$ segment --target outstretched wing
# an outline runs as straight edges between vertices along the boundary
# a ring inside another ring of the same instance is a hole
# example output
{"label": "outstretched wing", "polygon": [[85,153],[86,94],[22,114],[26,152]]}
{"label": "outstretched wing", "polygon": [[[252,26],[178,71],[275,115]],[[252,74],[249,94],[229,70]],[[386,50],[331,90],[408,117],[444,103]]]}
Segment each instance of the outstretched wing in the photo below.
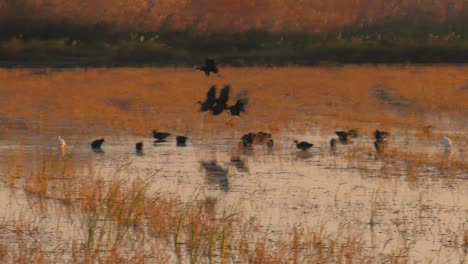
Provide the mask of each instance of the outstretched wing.
{"label": "outstretched wing", "polygon": [[245,112],[245,106],[249,103],[248,92],[244,90],[245,91],[239,91],[241,92],[237,93],[236,98],[237,99],[235,105],[233,105],[241,111],[241,112]]}
{"label": "outstretched wing", "polygon": [[219,98],[217,100],[218,102],[226,104],[227,103],[229,99],[230,87],[231,86],[227,85],[221,90]]}
{"label": "outstretched wing", "polygon": [[242,99],[238,99],[235,104],[235,107],[238,108],[240,112],[245,112],[245,107],[248,103],[248,98],[244,98]]}
{"label": "outstretched wing", "polygon": [[214,84],[209,90],[206,95],[206,102],[213,102],[213,104],[216,99],[216,87]]}

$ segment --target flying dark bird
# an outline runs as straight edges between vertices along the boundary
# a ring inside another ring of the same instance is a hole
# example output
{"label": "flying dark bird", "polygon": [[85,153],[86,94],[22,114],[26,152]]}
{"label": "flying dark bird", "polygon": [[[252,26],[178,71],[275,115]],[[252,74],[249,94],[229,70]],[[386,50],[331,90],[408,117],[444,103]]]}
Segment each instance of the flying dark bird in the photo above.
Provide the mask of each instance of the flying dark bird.
{"label": "flying dark bird", "polygon": [[215,64],[214,60],[207,58],[205,60],[205,64],[202,66],[195,66],[194,68],[195,70],[199,70],[204,72],[207,77],[208,75],[209,77],[210,73],[218,74],[219,71]]}
{"label": "flying dark bird", "polygon": [[186,146],[186,142],[188,138],[185,136],[177,136],[176,139],[176,145],[179,146]]}
{"label": "flying dark bird", "polygon": [[248,101],[247,99],[238,99],[234,105],[229,106],[229,108],[231,115],[240,116],[241,111],[242,112],[245,112],[245,106],[247,105]]}
{"label": "flying dark bird", "polygon": [[156,140],[161,142],[165,141],[166,138],[172,134],[164,132],[159,132],[155,130],[153,130],[152,133],[154,138],[158,139]]}
{"label": "flying dark bird", "polygon": [[143,142],[138,142],[137,144],[136,142],[135,148],[137,152],[142,152],[143,150]]}
{"label": "flying dark bird", "polygon": [[297,148],[302,150],[304,151],[309,149],[314,146],[312,145],[314,144],[309,143],[305,141],[299,142],[296,140],[294,140],[294,144],[295,143]]}
{"label": "flying dark bird", "polygon": [[209,90],[206,95],[206,98],[204,102],[198,101],[197,103],[201,105],[200,110],[201,112],[205,112],[212,109],[216,101],[216,87],[214,84]]}
{"label": "flying dark bird", "polygon": [[213,115],[217,115],[221,114],[224,110],[228,109],[227,103],[229,99],[230,87],[231,86],[227,85],[220,91],[220,94],[218,98],[216,98],[215,103],[212,108],[212,113]]}
{"label": "flying dark bird", "polygon": [[348,131],[336,131],[335,133],[338,137],[339,141],[342,143],[348,143],[352,140],[351,139],[358,136],[358,134],[357,130],[352,129]]}
{"label": "flying dark bird", "polygon": [[101,145],[105,142],[104,138],[102,138],[100,139],[94,140],[91,144],[91,148],[94,149],[101,149]]}
{"label": "flying dark bird", "polygon": [[390,136],[390,133],[383,131],[376,130],[375,129],[374,136],[376,140],[376,142],[382,143],[387,141],[389,136]]}

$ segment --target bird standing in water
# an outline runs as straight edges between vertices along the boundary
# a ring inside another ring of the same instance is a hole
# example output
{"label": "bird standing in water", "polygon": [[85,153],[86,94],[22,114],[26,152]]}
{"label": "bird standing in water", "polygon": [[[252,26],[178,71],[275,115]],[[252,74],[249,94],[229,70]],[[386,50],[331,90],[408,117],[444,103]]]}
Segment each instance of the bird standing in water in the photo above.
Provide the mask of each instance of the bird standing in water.
{"label": "bird standing in water", "polygon": [[66,144],[65,140],[60,137],[62,136],[58,136],[57,143],[59,147],[62,151],[65,150],[66,146]]}
{"label": "bird standing in water", "polygon": [[102,138],[100,139],[94,140],[91,144],[91,148],[94,149],[101,149],[101,145],[105,142],[104,138]]}
{"label": "bird standing in water", "polygon": [[296,140],[294,140],[294,144],[295,143],[297,148],[304,151],[309,149],[314,146],[310,143],[305,141],[299,142]]}
{"label": "bird standing in water", "polygon": [[449,148],[452,146],[452,142],[451,139],[446,136],[443,136],[442,141],[442,142],[444,146],[444,147]]}

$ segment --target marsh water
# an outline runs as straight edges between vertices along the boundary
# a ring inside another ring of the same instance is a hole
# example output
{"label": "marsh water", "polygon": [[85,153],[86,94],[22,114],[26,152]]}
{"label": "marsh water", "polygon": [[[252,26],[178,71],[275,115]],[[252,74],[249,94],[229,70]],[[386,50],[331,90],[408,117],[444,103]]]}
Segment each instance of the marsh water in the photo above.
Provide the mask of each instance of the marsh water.
{"label": "marsh water", "polygon": [[[335,150],[330,149],[328,141],[334,137],[334,130],[316,126],[303,128],[304,124],[296,123],[297,130],[292,127],[272,133],[275,144],[273,149],[261,144],[255,145],[251,148],[239,148],[239,140],[244,133],[251,132],[245,128],[231,131],[224,121],[201,118],[186,134],[190,138],[185,146],[177,146],[175,140],[176,133],[168,138],[166,142],[154,142],[150,132],[146,135],[137,135],[123,131],[110,130],[99,133],[77,133],[74,127],[66,127],[67,132],[61,135],[67,142],[67,148],[63,154],[56,145],[56,134],[53,128],[48,128],[38,135],[22,129],[4,131],[0,136],[0,159],[6,161],[16,157],[15,162],[21,164],[23,176],[38,166],[35,156],[38,150],[56,155],[69,155],[76,161],[74,171],[78,174],[95,173],[106,178],[117,177],[121,178],[152,177],[152,191],[176,194],[186,200],[207,197],[216,197],[221,204],[235,206],[245,212],[247,216],[256,219],[273,233],[280,232],[281,228],[294,225],[319,226],[330,232],[346,232],[362,235],[369,250],[377,254],[408,254],[411,260],[436,263],[462,263],[468,260],[467,249],[462,240],[468,234],[468,173],[466,169],[448,170],[395,158],[391,163],[374,152],[372,131],[360,131],[361,135],[349,144],[339,144]],[[417,131],[395,129],[392,133],[391,143],[394,148],[421,153],[440,154],[441,159],[467,160],[464,147],[456,144],[449,150],[443,147],[439,137],[422,138]],[[9,218],[7,211],[19,211],[22,206],[26,215],[32,204],[26,202],[27,195],[19,191],[11,192],[7,186],[3,186],[0,199],[4,221]],[[308,151],[297,150],[293,143],[294,139],[309,141],[315,145]],[[106,140],[100,152],[92,151],[89,144],[92,140],[102,137]],[[66,234],[69,219],[62,218],[51,221],[56,228],[60,226]],[[465,123],[452,120],[462,128],[457,137],[465,140],[468,136]],[[0,172],[5,178],[11,168],[7,162],[2,162]],[[143,153],[135,153],[134,144],[140,141],[144,143]],[[407,252],[396,251],[402,244],[406,245]],[[417,176],[411,174],[415,169]]]}

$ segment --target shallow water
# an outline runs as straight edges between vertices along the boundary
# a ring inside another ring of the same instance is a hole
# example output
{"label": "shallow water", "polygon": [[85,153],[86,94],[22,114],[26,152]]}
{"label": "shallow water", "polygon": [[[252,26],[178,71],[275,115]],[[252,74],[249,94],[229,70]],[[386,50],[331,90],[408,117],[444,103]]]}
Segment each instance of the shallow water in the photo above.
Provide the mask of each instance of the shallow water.
{"label": "shallow water", "polygon": [[[74,127],[65,122],[57,122],[53,126],[42,127],[40,133],[33,133],[26,129],[29,121],[20,119],[22,125],[0,133],[0,177],[7,178],[13,161],[20,169],[18,181],[25,180],[28,174],[40,165],[37,156],[44,152],[55,155],[63,155],[56,145],[57,130],[67,142],[66,155],[71,155],[76,176],[92,173],[105,178],[119,178],[152,177],[154,191],[175,194],[186,200],[217,196],[221,204],[239,206],[249,217],[257,219],[274,234],[284,227],[299,224],[309,226],[323,226],[328,232],[342,232],[344,228],[353,234],[362,234],[368,249],[377,256],[384,254],[408,256],[415,261],[442,263],[461,263],[468,260],[466,247],[462,239],[468,236],[468,171],[464,169],[451,169],[428,165],[400,157],[386,158],[375,154],[371,129],[359,131],[363,134],[348,145],[339,144],[336,150],[331,150],[328,144],[335,131],[310,122],[300,123],[296,121],[273,132],[274,148],[270,149],[263,145],[256,145],[251,149],[239,149],[238,142],[242,135],[251,131],[248,123],[226,124],[227,117],[212,118],[205,113],[184,114],[184,108],[175,114],[165,114],[163,118],[176,120],[178,131],[185,130],[189,140],[186,147],[176,146],[174,134],[164,143],[155,143],[148,130],[148,135],[136,135],[125,130],[107,129],[97,134],[95,128]],[[443,148],[439,137],[423,137],[417,130],[393,128],[389,145],[397,151],[436,156],[444,163],[452,160],[467,161],[464,145],[468,138],[466,116],[436,114],[430,110],[415,113],[441,126],[454,129],[441,131],[456,135],[454,147],[449,151]],[[0,218],[7,222],[17,216],[16,211],[27,215],[32,207],[25,194],[5,184],[0,191]],[[49,234],[60,233],[70,237],[82,232],[80,224],[51,211],[46,216],[51,222]],[[384,110],[404,116],[408,114],[395,95],[380,91],[380,100],[384,101]],[[285,116],[295,109],[297,115],[307,115],[313,107],[305,104],[299,106],[289,101]],[[294,139],[309,141],[315,145],[310,151],[299,151],[293,144]],[[268,116],[268,110],[260,109],[258,119],[246,116],[258,124],[270,123],[273,118]],[[89,145],[92,140],[102,137],[106,139],[101,152],[92,151]],[[140,141],[144,143],[143,153],[135,153],[134,144]],[[194,115],[198,120],[183,128],[182,121],[192,120]],[[404,244],[408,252],[396,252]],[[378,127],[379,123],[370,123],[368,127]],[[8,236],[1,236],[1,241],[8,241]],[[191,108],[194,100],[188,99]],[[316,116],[325,119],[329,117]]]}
{"label": "shallow water", "polygon": [[[331,151],[326,143],[331,136],[322,135],[323,131],[316,130],[316,134],[293,135],[282,133],[273,136],[276,144],[273,150],[259,144],[250,149],[239,149],[237,144],[241,134],[232,138],[226,134],[212,134],[208,143],[200,137],[191,138],[185,147],[176,146],[174,136],[163,143],[153,143],[153,139],[139,136],[107,136],[101,152],[93,152],[82,136],[76,135],[63,136],[69,143],[67,152],[73,152],[73,159],[83,161],[83,168],[74,168],[77,173],[87,173],[86,163],[91,161],[95,170],[105,177],[130,177],[155,175],[153,190],[176,194],[186,199],[205,196],[216,196],[223,204],[236,204],[251,217],[258,219],[263,226],[275,232],[284,227],[300,223],[312,226],[324,226],[328,231],[335,232],[344,226],[353,233],[362,234],[375,254],[390,253],[403,243],[407,243],[410,248],[409,256],[420,260],[435,259],[441,263],[466,260],[460,240],[468,225],[468,171],[459,171],[453,176],[448,176],[439,171],[431,169],[414,179],[410,179],[400,171],[405,162],[401,161],[387,169],[381,170],[386,165],[373,153],[371,137],[363,136],[348,145],[338,145],[337,151]],[[44,135],[33,138],[26,134],[4,136],[0,146],[0,157],[6,158],[13,153],[24,154],[25,173],[33,167],[33,153],[39,149],[59,153],[58,148],[47,146],[55,140],[53,136]],[[406,148],[417,149],[422,152],[445,152],[440,145],[423,146],[415,136],[401,139],[393,139],[393,144]],[[313,142],[317,145],[308,151],[297,150],[292,143],[293,137]],[[364,158],[356,162],[345,158],[346,154],[359,147],[368,148]],[[133,145],[140,140],[144,142],[143,154],[135,153]],[[450,155],[460,155],[462,150],[453,148]],[[370,225],[371,214],[374,218],[374,224]],[[358,164],[367,164],[365,170]],[[20,147],[16,140],[22,141]]]}

